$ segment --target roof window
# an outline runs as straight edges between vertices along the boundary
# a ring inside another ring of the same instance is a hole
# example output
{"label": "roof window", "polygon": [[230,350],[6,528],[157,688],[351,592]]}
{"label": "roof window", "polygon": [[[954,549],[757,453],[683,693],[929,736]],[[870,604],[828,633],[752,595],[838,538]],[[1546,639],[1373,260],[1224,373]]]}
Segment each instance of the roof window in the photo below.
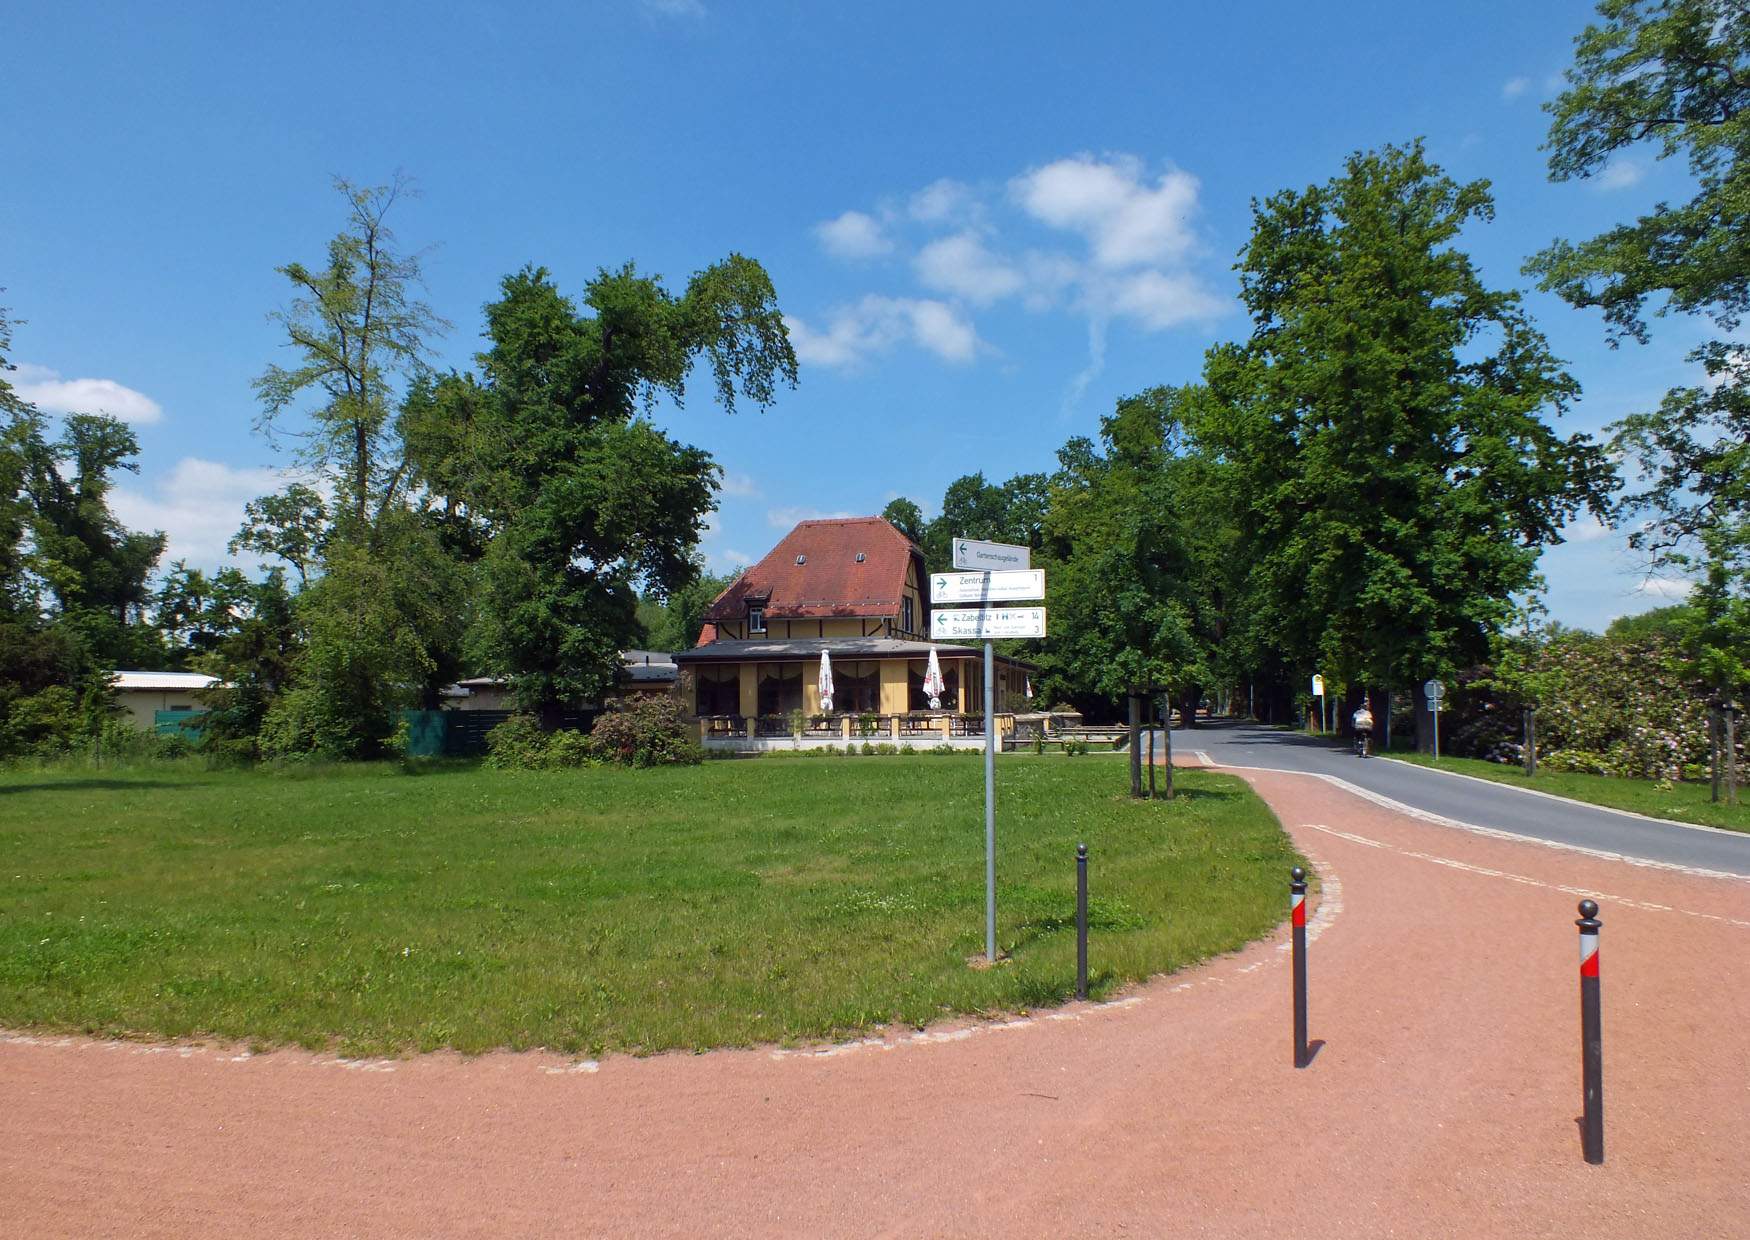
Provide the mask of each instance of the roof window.
{"label": "roof window", "polygon": [[863,552],[857,552],[855,558],[856,563],[863,563],[866,559],[866,554]]}
{"label": "roof window", "polygon": [[796,565],[800,566],[806,563],[806,554],[798,554],[795,558]]}

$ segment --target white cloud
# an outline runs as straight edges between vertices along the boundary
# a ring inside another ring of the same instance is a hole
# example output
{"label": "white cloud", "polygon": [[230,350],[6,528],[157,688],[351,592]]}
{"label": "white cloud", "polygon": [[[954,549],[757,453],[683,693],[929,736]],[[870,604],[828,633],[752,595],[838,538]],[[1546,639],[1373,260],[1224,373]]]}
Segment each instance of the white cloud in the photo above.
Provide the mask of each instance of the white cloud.
{"label": "white cloud", "polygon": [[738,571],[751,566],[758,558],[736,549],[726,549],[709,557],[709,562],[723,572]]}
{"label": "white cloud", "polygon": [[931,241],[914,257],[913,266],[921,282],[929,288],[963,298],[977,305],[986,305],[1019,292],[1027,282],[1020,270],[987,249],[980,238],[969,230]]}
{"label": "white cloud", "polygon": [[949,222],[966,219],[979,213],[979,205],[971,187],[962,182],[948,178],[942,178],[914,194],[910,199],[908,210],[914,220],[927,223]]}
{"label": "white cloud", "polygon": [[845,511],[827,511],[805,506],[789,506],[770,509],[767,513],[768,525],[775,529],[788,531],[801,521],[807,520],[840,519],[861,515]]}
{"label": "white cloud", "polygon": [[1183,258],[1194,244],[1189,218],[1197,206],[1198,178],[1179,170],[1169,170],[1149,183],[1142,161],[1132,156],[1115,155],[1100,159],[1086,153],[1033,169],[1011,182],[1010,191],[1026,213],[1051,226],[1076,232],[1087,238],[1097,265],[1114,268],[1148,264]]}
{"label": "white cloud", "polygon": [[1592,514],[1586,512],[1562,528],[1561,533],[1564,540],[1569,543],[1581,544],[1601,541],[1610,537],[1613,532],[1609,527],[1603,524]]}
{"label": "white cloud", "polygon": [[1501,93],[1503,100],[1513,100],[1523,95],[1530,89],[1531,81],[1529,77],[1521,76],[1516,76],[1507,80],[1502,86]]}
{"label": "white cloud", "polygon": [[861,211],[849,210],[834,219],[816,225],[814,232],[823,249],[836,257],[848,259],[870,259],[891,252],[894,243],[884,234],[880,221]]}
{"label": "white cloud", "polygon": [[792,344],[800,361],[835,368],[853,368],[903,342],[910,342],[952,362],[970,361],[980,344],[972,323],[956,308],[938,300],[888,297],[872,294],[853,304],[833,311],[824,330],[816,330],[797,317],[785,316]]}
{"label": "white cloud", "polygon": [[118,519],[131,530],[163,530],[169,539],[161,567],[179,558],[208,569],[229,559],[225,545],[242,524],[244,503],[284,489],[296,476],[274,468],[238,467],[188,456],[147,487],[118,486],[112,494],[112,505]]}
{"label": "white cloud", "polygon": [[702,18],[706,16],[706,9],[701,0],[641,0],[641,4],[645,11],[656,16],[675,18]]}
{"label": "white cloud", "polygon": [[1679,599],[1686,598],[1693,587],[1693,583],[1685,580],[1650,577],[1646,577],[1636,585],[1634,593],[1668,599]]}
{"label": "white cloud", "polygon": [[1645,169],[1636,161],[1625,157],[1611,161],[1594,182],[1597,187],[1607,191],[1627,188],[1638,183],[1645,176]]}
{"label": "white cloud", "polygon": [[38,365],[21,363],[10,380],[18,397],[48,412],[66,414],[105,414],[135,425],[155,424],[162,418],[162,408],[158,403],[142,393],[110,379],[92,378],[63,379],[57,371]]}
{"label": "white cloud", "polygon": [[726,472],[721,479],[720,495],[737,498],[759,498],[763,493],[751,475],[744,473]]}
{"label": "white cloud", "polygon": [[1088,291],[1090,300],[1108,307],[1113,312],[1131,317],[1150,330],[1165,330],[1187,322],[1212,319],[1228,309],[1226,303],[1211,293],[1194,274],[1144,270],[1115,281],[1098,283]]}

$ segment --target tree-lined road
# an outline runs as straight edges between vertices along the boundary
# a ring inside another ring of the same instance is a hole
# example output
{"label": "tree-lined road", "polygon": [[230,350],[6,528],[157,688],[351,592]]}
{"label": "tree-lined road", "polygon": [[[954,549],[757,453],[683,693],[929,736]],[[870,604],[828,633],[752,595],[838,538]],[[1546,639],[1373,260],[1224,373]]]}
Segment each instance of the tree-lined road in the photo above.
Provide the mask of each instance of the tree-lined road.
{"label": "tree-lined road", "polygon": [[1364,791],[1426,814],[1565,846],[1579,847],[1644,861],[1750,876],[1750,835],[1656,820],[1626,812],[1535,794],[1525,790],[1386,759],[1359,759],[1345,743],[1317,739],[1254,724],[1215,723],[1172,731],[1175,759],[1181,763],[1199,751],[1217,766],[1288,771],[1338,778]]}

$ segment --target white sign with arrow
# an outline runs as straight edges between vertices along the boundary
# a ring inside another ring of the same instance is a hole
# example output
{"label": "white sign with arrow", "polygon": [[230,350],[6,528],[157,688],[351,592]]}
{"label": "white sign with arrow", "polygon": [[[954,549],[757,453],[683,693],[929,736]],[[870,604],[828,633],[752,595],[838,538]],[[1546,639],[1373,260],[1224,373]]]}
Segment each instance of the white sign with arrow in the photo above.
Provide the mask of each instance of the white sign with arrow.
{"label": "white sign with arrow", "polygon": [[1046,609],[1042,607],[1025,608],[931,609],[931,639],[937,641],[1006,638],[1043,638],[1046,634]]}
{"label": "white sign with arrow", "polygon": [[1030,567],[1030,549],[1025,546],[997,543],[964,538],[954,538],[952,545],[952,560],[954,568],[984,571],[1026,569]]}
{"label": "white sign with arrow", "polygon": [[1024,569],[1011,571],[938,573],[931,575],[931,602],[936,603],[970,603],[1001,602],[1040,599],[1045,595],[1045,570]]}

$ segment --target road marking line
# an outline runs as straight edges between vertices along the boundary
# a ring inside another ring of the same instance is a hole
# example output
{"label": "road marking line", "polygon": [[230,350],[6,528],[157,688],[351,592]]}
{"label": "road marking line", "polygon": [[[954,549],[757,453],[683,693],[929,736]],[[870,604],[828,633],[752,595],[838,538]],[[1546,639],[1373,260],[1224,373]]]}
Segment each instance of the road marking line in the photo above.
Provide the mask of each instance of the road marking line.
{"label": "road marking line", "polygon": [[1597,859],[1709,878],[1723,879],[1738,883],[1750,883],[1750,876],[1730,872],[1655,860],[1469,823],[1415,807],[1326,773],[1226,763],[1221,769],[1233,771],[1250,771],[1318,779],[1376,805],[1419,821],[1454,828],[1498,840],[1534,845],[1576,853]]}
{"label": "road marking line", "polygon": [[1388,760],[1403,766],[1510,790],[1572,806],[1578,806],[1634,819],[1711,834],[1742,834],[1727,828],[1679,821],[1582,800],[1516,784],[1402,760],[1383,755]]}
{"label": "road marking line", "polygon": [[1525,885],[1593,898],[1618,906],[1651,911],[1671,912],[1750,929],[1750,921],[1659,904],[1624,896],[1596,892],[1592,889],[1548,881],[1402,847],[1316,823],[1302,823],[1303,827],[1325,833],[1363,846],[1387,850],[1408,857],[1482,876],[1502,878]]}

